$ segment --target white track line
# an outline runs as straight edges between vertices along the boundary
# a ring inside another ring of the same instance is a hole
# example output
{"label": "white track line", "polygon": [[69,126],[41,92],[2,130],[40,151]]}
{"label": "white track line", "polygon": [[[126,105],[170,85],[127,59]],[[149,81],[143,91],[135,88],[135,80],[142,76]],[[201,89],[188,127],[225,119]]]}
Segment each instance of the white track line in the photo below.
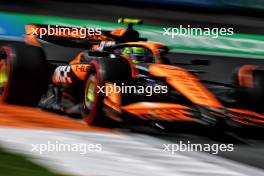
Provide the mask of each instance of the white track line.
{"label": "white track line", "polygon": [[[59,173],[70,175],[76,175],[85,176],[89,175],[96,176],[144,176],[148,175],[155,176],[195,176],[199,175],[204,176],[241,176],[252,175],[256,176],[264,175],[262,170],[207,154],[198,152],[178,152],[173,155],[163,151],[162,144],[168,142],[144,135],[123,135],[99,132],[82,132],[59,130],[50,130],[9,128],[0,128],[0,144],[5,147],[27,155],[33,160]],[[33,152],[31,144],[42,143],[47,143],[47,141],[71,144],[77,143],[94,144],[98,143],[102,144],[102,151],[98,152],[91,152],[85,155],[82,155],[76,152],[56,152],[46,153],[41,155],[37,152]]]}

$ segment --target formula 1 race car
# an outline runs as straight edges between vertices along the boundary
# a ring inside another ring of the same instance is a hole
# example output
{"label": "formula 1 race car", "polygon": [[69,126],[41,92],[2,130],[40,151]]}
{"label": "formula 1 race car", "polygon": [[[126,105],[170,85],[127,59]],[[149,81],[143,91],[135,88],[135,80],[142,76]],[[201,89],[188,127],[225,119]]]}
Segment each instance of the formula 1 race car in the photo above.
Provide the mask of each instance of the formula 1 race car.
{"label": "formula 1 race car", "polygon": [[[133,29],[133,24],[140,24],[141,20],[120,19],[121,22],[128,24],[128,28],[116,29],[112,31],[103,31],[99,37],[91,36],[82,40],[77,35],[45,36],[40,40],[37,35],[30,35],[29,30],[48,26],[42,25],[30,25],[26,27],[28,35],[25,36],[25,42],[14,42],[2,46],[0,56],[0,95],[5,102],[38,105],[43,108],[71,113],[79,112],[87,123],[93,125],[107,125],[108,119],[119,121],[134,121],[163,122],[190,121],[208,125],[226,124],[256,126],[263,126],[264,116],[253,111],[240,109],[234,105],[226,102],[216,93],[200,80],[193,70],[191,71],[175,65],[171,65],[166,55],[169,51],[168,47],[160,43],[147,41],[139,37],[139,32]],[[72,49],[79,54],[74,57],[67,52],[75,46],[79,47]],[[67,59],[61,61],[61,55]]]}

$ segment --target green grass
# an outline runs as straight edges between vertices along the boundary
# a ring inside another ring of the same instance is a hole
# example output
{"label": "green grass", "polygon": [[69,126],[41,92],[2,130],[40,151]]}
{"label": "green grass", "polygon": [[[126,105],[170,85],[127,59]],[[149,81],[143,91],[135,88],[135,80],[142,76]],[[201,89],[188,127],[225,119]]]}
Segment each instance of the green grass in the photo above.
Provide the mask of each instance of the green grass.
{"label": "green grass", "polygon": [[0,176],[58,176],[58,175],[51,172],[47,169],[40,166],[34,163],[29,160],[24,156],[16,154],[11,153],[4,150],[0,148]]}

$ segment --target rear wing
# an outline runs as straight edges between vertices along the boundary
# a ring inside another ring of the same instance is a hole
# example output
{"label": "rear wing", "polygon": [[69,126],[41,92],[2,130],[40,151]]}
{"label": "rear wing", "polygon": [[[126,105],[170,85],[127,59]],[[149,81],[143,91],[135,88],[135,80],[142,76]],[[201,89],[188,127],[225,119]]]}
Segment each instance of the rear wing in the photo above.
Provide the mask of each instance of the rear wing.
{"label": "rear wing", "polygon": [[127,28],[121,28],[115,29],[111,31],[103,30],[100,28],[78,27],[68,26],[51,25],[39,24],[27,24],[25,27],[26,32],[25,37],[25,41],[32,45],[39,45],[39,40],[43,40],[52,43],[63,46],[82,48],[87,48],[89,49],[96,45],[100,44],[101,41],[115,41],[116,43],[133,42],[141,40],[142,41],[146,41],[146,39],[140,38],[138,31],[133,29],[134,25],[142,24],[143,22],[142,20],[136,19],[123,18],[119,18],[117,23],[127,24]]}
{"label": "rear wing", "polygon": [[128,28],[132,28],[134,25],[138,25],[143,24],[143,21],[139,19],[135,19],[125,18],[119,18],[118,21],[118,23],[123,24],[127,24],[128,26]]}
{"label": "rear wing", "polygon": [[[26,32],[25,37],[26,40],[32,43],[34,39],[35,40],[42,40],[59,45],[72,47],[91,48],[93,45],[98,44],[103,40],[111,40],[113,39],[109,35],[111,31],[104,31],[99,28],[76,27],[64,26],[54,25],[32,24],[27,24],[25,27]],[[36,41],[33,42],[36,43]]]}

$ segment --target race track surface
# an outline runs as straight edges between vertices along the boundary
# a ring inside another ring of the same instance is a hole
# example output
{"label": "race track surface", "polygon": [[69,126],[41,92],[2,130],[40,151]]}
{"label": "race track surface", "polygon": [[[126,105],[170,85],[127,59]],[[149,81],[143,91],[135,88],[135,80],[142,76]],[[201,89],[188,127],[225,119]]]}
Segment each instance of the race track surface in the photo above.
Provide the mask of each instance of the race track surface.
{"label": "race track surface", "polygon": [[[242,137],[236,134],[212,131],[214,129],[204,130],[201,133],[191,129],[186,128],[172,132],[160,131],[152,127],[138,126],[131,126],[119,127],[115,129],[108,129],[88,126],[80,120],[73,119],[67,116],[45,111],[38,108],[4,104],[0,104],[0,131],[1,135],[0,140],[1,145],[14,151],[28,155],[41,164],[59,173],[72,173],[72,175],[84,175],[89,172],[100,175],[111,175],[113,174],[118,175],[122,172],[132,176],[133,174],[140,175],[146,172],[151,172],[146,168],[138,169],[140,163],[151,168],[159,167],[159,172],[152,172],[151,170],[152,175],[168,175],[177,173],[180,175],[187,173],[194,176],[201,172],[204,176],[213,174],[222,175],[236,175],[238,176],[255,174],[253,175],[262,175],[264,171],[263,163],[264,145],[263,139],[251,139]],[[59,152],[42,154],[31,151],[31,144],[37,144],[47,143],[47,141],[59,142],[68,144],[77,143],[101,143],[105,149],[104,153],[91,153],[88,158],[76,153]],[[173,155],[163,152],[163,145],[168,143],[175,144],[180,141],[188,141],[199,144],[213,144],[230,143],[234,144],[234,152],[222,152],[215,155],[199,152],[175,152]],[[113,160],[126,160],[120,171],[119,166],[114,164],[111,167],[102,167],[101,162],[111,166]],[[80,163],[75,161],[80,159],[84,161]],[[95,163],[88,166],[86,163]],[[100,171],[95,169],[100,167]],[[193,168],[194,164],[198,166]],[[120,156],[117,159],[116,155]]]}
{"label": "race track surface", "polygon": [[[247,175],[262,176],[263,170],[243,164],[237,161],[226,159],[215,155],[199,152],[174,152],[173,154],[164,150],[164,144],[175,142],[167,137],[162,138],[154,135],[131,133],[127,130],[121,129],[117,132],[113,133],[110,129],[106,130],[101,128],[89,127],[75,120],[70,119],[67,117],[48,112],[43,111],[37,108],[0,104],[0,145],[12,151],[27,155],[35,162],[44,166],[55,172],[65,175],[85,176],[89,175],[100,176],[108,176],[112,175],[121,176],[142,176],[147,173],[154,176],[170,176],[174,175],[185,176],[195,176],[199,175],[208,176],[214,175],[223,176],[243,176]],[[75,151],[67,151],[43,150],[33,150],[32,145],[45,145],[49,143],[68,145],[80,144],[84,145],[99,144],[103,147],[101,151],[86,152],[81,154]],[[183,140],[178,133],[173,139]],[[206,140],[200,140],[200,142],[210,142]],[[187,139],[192,139],[191,134]]]}
{"label": "race track surface", "polygon": [[87,126],[87,125],[80,121],[74,120],[69,117],[45,111],[38,108],[28,107],[23,106],[11,105],[0,103],[0,126],[18,127],[21,128],[43,128],[60,129],[64,129],[82,131],[109,131],[110,133],[110,129],[106,129]]}

